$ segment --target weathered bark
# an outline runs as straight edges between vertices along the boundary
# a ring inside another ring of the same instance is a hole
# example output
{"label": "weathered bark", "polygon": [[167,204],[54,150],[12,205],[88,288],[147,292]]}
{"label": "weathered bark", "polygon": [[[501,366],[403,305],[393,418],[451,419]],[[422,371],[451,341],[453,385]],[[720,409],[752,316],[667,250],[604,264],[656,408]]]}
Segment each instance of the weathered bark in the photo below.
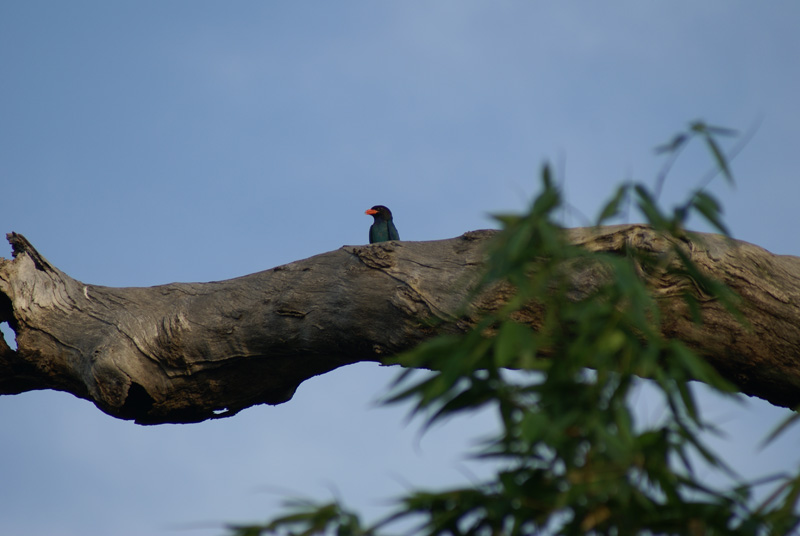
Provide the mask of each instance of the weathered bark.
{"label": "weathered bark", "polygon": [[[495,232],[478,230],[450,240],[426,242],[390,242],[365,246],[351,246],[255,274],[221,282],[172,284],[146,288],[115,288],[83,284],[55,268],[19,234],[7,235],[14,249],[14,260],[0,259],[0,321],[8,321],[16,333],[17,349],[13,351],[0,337],[0,395],[39,389],[63,390],[90,400],[109,415],[142,423],[191,422],[233,414],[254,404],[287,402],[301,381],[350,363],[382,360],[444,330],[464,330],[481,312],[503,303],[509,289],[498,287],[483,294],[465,310],[463,305],[483,266],[485,245]],[[658,273],[642,272],[663,307],[665,334],[685,341],[746,393],[792,408],[800,403],[800,258],[774,255],[754,245],[700,233],[684,244],[695,262],[743,297],[742,309],[750,326],[744,327],[714,300],[701,300],[704,324],[694,324],[681,296],[687,282]],[[631,247],[657,254],[669,252],[669,240],[643,225],[570,229],[570,240],[591,250],[619,252]],[[588,273],[576,276],[576,284],[591,287],[597,281]]]}

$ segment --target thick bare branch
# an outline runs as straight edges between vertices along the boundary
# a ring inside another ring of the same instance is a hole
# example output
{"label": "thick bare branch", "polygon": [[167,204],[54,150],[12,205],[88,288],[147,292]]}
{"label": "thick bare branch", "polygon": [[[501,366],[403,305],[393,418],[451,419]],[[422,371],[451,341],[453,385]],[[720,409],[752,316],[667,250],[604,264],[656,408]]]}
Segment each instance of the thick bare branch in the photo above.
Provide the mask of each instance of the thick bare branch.
{"label": "thick bare branch", "polygon": [[[58,389],[90,400],[110,415],[143,423],[190,422],[230,415],[253,404],[286,402],[303,380],[353,362],[377,361],[409,348],[439,332],[466,329],[480,312],[502,304],[509,290],[499,287],[483,294],[467,308],[462,307],[483,266],[485,245],[495,232],[478,230],[450,240],[427,242],[389,242],[365,246],[351,246],[255,274],[221,282],[172,284],[146,288],[112,288],[79,283],[53,266],[19,234],[7,235],[14,249],[14,260],[0,259],[0,321],[8,321],[16,333],[18,349],[12,350],[0,338],[0,395],[39,389]],[[744,327],[714,301],[701,301],[704,324],[694,324],[681,296],[687,283],[658,273],[641,272],[659,298],[665,317],[665,333],[688,343],[745,392],[788,407],[800,404],[800,258],[774,255],[753,245],[704,234],[685,243],[695,262],[726,283],[744,298],[743,310],[750,326]],[[643,225],[570,230],[571,240],[593,250],[622,252],[628,247],[666,255],[671,245],[664,237]],[[588,287],[596,283],[591,274],[578,274],[575,281]]]}

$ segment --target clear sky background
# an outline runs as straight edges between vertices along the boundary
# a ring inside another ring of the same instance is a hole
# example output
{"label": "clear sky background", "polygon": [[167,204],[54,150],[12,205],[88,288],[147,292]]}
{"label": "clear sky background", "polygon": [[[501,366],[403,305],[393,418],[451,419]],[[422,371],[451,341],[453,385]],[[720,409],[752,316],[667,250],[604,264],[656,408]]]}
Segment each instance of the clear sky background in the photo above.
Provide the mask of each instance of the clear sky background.
{"label": "clear sky background", "polygon": [[[800,148],[800,4],[794,1],[627,1],[607,2],[471,1],[212,2],[202,1],[134,1],[0,2],[0,232],[22,232],[53,264],[80,281],[116,287],[228,279],[353,244],[365,244],[371,219],[362,212],[376,203],[390,206],[403,240],[443,239],[494,225],[486,214],[521,210],[536,191],[540,164],[552,160],[571,206],[566,224],[583,225],[623,179],[651,182],[663,162],[652,151],[695,118],[744,131],[761,126],[733,164],[736,187],[713,183],[734,236],[780,254],[799,255],[797,155]],[[230,419],[191,425],[140,426],[104,415],[90,403],[59,392],[37,392],[0,398],[0,534],[66,536],[217,536],[224,522],[258,521],[273,515],[284,497],[339,498],[373,517],[385,511],[388,500],[411,487],[465,483],[486,472],[465,459],[471,440],[492,428],[495,419],[488,412],[420,435],[416,424],[405,422],[406,409],[376,406],[397,370],[360,363],[305,382],[287,405],[253,407]],[[758,441],[788,412],[753,398],[737,404],[703,396],[707,415],[729,434],[716,443],[740,472],[752,476],[798,468],[800,432],[796,427],[768,449],[758,450]],[[700,147],[688,151],[670,175],[663,198],[668,204],[681,200],[712,165]],[[641,396],[643,415],[659,411]],[[10,257],[10,247],[0,245],[0,256]]]}

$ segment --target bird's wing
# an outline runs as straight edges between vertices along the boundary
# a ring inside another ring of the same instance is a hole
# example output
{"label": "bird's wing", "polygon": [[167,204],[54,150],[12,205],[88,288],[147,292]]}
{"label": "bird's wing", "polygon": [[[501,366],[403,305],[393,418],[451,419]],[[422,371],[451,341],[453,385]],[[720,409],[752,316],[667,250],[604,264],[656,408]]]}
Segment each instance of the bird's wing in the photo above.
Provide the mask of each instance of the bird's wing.
{"label": "bird's wing", "polygon": [[392,221],[388,221],[388,230],[389,240],[400,240],[399,234],[395,226]]}

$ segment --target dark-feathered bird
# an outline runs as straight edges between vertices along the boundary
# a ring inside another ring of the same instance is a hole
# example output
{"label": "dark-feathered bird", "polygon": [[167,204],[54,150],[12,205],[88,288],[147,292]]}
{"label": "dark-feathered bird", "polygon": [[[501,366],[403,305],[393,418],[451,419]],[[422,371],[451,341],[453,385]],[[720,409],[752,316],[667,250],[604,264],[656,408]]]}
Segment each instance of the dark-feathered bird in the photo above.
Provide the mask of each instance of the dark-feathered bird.
{"label": "dark-feathered bird", "polygon": [[392,240],[400,240],[398,232],[394,224],[391,211],[386,207],[382,205],[375,205],[364,213],[373,216],[374,221],[369,230],[369,243],[382,242]]}

